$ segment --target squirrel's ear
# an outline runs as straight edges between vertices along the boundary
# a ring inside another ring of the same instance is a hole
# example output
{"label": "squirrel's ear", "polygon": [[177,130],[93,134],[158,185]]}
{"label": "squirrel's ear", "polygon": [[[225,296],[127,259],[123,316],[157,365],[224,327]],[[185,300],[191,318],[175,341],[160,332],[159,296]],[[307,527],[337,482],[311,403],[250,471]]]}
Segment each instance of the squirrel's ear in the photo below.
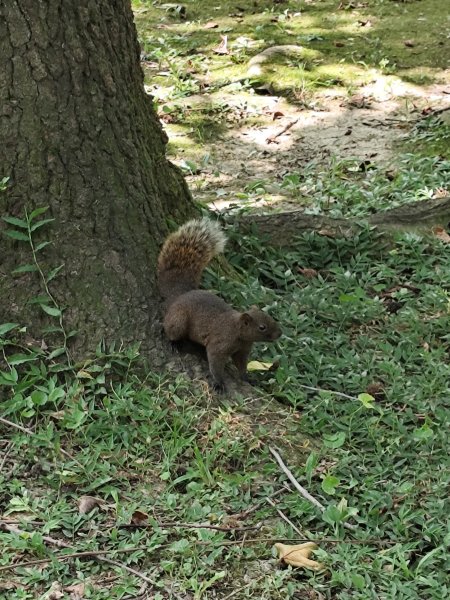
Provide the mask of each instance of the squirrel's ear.
{"label": "squirrel's ear", "polygon": [[251,308],[253,310],[259,310],[258,306],[254,305],[252,305]]}
{"label": "squirrel's ear", "polygon": [[248,312],[244,312],[241,316],[241,321],[245,326],[249,326],[251,324],[253,320],[251,316]]}

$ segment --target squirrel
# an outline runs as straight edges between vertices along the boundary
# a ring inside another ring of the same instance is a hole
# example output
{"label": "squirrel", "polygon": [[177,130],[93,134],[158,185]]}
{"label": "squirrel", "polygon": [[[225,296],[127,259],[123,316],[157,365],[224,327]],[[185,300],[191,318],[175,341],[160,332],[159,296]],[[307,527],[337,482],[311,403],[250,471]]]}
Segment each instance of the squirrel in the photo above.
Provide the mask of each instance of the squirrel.
{"label": "squirrel", "polygon": [[206,218],[189,220],[166,239],[159,254],[157,270],[159,290],[165,302],[164,331],[173,345],[178,341],[189,340],[200,344],[206,348],[207,358],[215,389],[219,391],[224,391],[224,371],[227,360],[231,358],[242,379],[246,379],[248,357],[254,342],[263,341],[275,341],[281,336],[281,329],[274,319],[255,306],[244,312],[237,312],[221,298],[209,291],[198,289],[203,271],[213,257],[223,251],[227,240],[219,225]]}

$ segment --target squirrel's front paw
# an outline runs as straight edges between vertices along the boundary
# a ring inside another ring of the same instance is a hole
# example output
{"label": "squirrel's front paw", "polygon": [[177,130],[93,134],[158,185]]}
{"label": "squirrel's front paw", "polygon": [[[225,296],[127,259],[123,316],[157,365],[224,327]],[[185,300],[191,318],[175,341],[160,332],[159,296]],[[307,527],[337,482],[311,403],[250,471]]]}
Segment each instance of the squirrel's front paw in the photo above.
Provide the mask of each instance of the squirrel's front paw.
{"label": "squirrel's front paw", "polygon": [[178,340],[174,340],[176,341],[170,341],[171,351],[174,354],[180,351],[182,347],[182,343]]}
{"label": "squirrel's front paw", "polygon": [[223,393],[226,391],[225,384],[222,382],[214,382],[212,388],[213,386],[214,391],[218,392],[219,393]]}

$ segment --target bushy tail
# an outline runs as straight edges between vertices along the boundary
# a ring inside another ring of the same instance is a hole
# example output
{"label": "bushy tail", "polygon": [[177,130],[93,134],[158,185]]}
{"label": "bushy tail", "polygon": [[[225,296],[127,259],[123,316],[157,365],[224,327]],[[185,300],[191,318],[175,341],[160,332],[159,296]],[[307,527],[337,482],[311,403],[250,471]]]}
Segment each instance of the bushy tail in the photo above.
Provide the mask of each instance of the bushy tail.
{"label": "bushy tail", "polygon": [[226,238],[219,225],[206,218],[192,220],[186,223],[168,237],[164,243],[158,258],[158,274],[159,288],[163,297],[171,302],[182,293],[198,288],[203,270],[216,254],[223,252],[226,242]]}

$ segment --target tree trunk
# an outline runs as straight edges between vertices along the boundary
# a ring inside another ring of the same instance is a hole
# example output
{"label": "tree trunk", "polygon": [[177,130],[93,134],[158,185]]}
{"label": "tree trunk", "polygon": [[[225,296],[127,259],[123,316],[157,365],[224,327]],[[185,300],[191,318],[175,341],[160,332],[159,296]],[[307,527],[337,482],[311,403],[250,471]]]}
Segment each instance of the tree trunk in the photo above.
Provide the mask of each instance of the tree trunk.
{"label": "tree trunk", "polygon": [[[50,207],[44,217],[54,217],[54,222],[35,231],[36,243],[46,239],[52,243],[38,253],[38,261],[45,274],[62,263],[63,268],[49,285],[58,305],[62,306],[66,330],[77,329],[73,349],[80,354],[92,350],[101,339],[129,342],[141,341],[148,350],[159,348],[158,310],[159,300],[155,284],[155,267],[159,246],[167,231],[167,219],[182,220],[195,210],[181,173],[165,158],[166,137],[154,112],[151,98],[145,94],[139,58],[140,53],[129,0],[5,0],[0,7],[0,177],[10,177],[6,192],[0,193],[0,213],[18,217],[38,207]],[[0,235],[0,323],[11,321],[26,325],[34,336],[53,318],[30,301],[43,292],[37,272],[12,277],[11,272],[22,264],[32,262],[29,244]]]}
{"label": "tree trunk", "polygon": [[275,246],[288,246],[293,243],[298,235],[308,231],[316,231],[324,235],[341,236],[352,235],[359,224],[365,222],[376,227],[382,231],[388,232],[403,230],[430,232],[436,227],[440,227],[446,230],[450,229],[450,196],[410,203],[400,207],[371,215],[366,218],[348,219],[306,214],[301,211],[294,211],[264,215],[255,215],[240,217],[237,225],[244,231],[249,230],[265,237],[267,241]]}

